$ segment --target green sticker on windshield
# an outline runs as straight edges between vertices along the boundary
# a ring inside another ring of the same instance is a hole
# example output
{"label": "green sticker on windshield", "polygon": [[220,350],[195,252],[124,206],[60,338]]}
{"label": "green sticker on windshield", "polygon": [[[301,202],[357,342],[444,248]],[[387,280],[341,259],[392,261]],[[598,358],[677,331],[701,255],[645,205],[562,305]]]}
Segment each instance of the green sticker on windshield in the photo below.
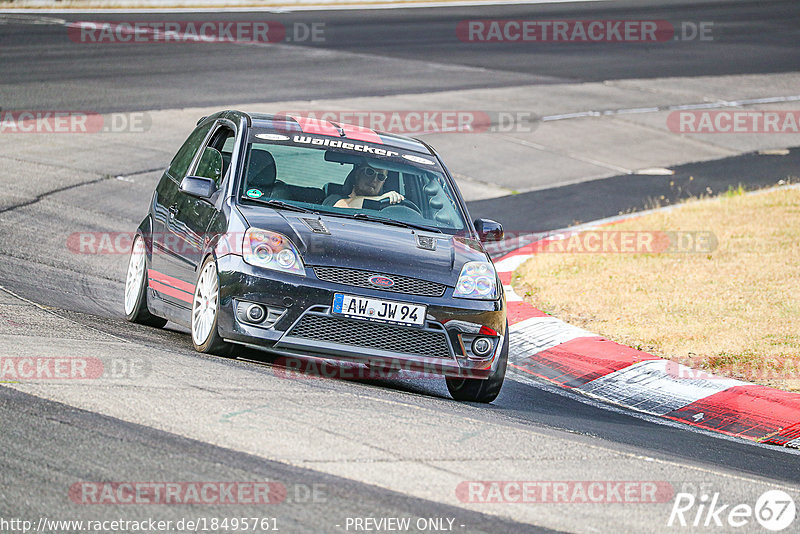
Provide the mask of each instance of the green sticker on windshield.
{"label": "green sticker on windshield", "polygon": [[251,198],[260,198],[263,194],[261,190],[253,188],[246,191],[246,195]]}

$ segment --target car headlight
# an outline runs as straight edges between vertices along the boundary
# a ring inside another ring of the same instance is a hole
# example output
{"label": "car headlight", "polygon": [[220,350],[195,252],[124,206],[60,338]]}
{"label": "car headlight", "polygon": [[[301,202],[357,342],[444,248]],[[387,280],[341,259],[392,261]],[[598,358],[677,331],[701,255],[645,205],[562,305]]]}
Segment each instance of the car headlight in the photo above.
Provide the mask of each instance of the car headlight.
{"label": "car headlight", "polygon": [[498,294],[496,280],[496,273],[494,267],[490,262],[480,261],[472,261],[465,264],[462,268],[453,296],[460,298],[495,300]]}
{"label": "car headlight", "polygon": [[282,234],[257,228],[250,228],[245,232],[243,244],[243,258],[246,263],[255,266],[305,276],[305,270],[300,256],[291,240]]}

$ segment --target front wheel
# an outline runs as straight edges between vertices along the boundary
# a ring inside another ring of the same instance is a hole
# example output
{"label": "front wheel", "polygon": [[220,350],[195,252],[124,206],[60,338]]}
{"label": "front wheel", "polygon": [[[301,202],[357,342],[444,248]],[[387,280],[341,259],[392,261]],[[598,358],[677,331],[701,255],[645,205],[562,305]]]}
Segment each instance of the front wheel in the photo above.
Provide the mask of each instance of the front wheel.
{"label": "front wheel", "polygon": [[137,234],[134,239],[126,279],[124,299],[124,309],[127,321],[162,328],[168,321],[150,313],[147,307],[146,293],[148,285],[147,280],[147,260],[143,236]]}
{"label": "front wheel", "polygon": [[205,353],[211,353],[221,355],[228,355],[231,346],[219,336],[217,327],[220,304],[219,279],[216,262],[213,256],[209,256],[202,265],[194,293],[191,325],[192,339],[195,350]]}
{"label": "front wheel", "polygon": [[504,342],[499,357],[497,368],[491,373],[487,379],[478,379],[451,377],[446,377],[446,382],[448,390],[453,398],[458,401],[489,403],[495,400],[501,389],[506,372],[509,347],[509,333],[508,325],[506,325],[505,336]]}

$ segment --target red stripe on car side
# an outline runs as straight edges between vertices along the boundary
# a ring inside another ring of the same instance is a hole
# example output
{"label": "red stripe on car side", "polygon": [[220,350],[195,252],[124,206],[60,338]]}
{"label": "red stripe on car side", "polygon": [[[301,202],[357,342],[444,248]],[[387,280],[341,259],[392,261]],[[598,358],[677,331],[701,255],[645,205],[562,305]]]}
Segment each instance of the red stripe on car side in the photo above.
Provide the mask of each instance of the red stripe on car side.
{"label": "red stripe on car side", "polygon": [[148,277],[161,283],[189,293],[193,294],[195,289],[194,285],[151,269],[148,269]]}
{"label": "red stripe on car side", "polygon": [[149,287],[159,292],[173,297],[188,303],[192,303],[193,299],[193,295],[167,285],[163,284],[156,280],[150,279]]}

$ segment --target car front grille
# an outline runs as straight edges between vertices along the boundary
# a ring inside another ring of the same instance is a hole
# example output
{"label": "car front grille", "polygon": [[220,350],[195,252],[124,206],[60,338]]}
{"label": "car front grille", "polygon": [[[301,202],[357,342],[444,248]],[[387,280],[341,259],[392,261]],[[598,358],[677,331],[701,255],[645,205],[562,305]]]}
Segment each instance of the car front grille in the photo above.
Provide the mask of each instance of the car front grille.
{"label": "car front grille", "polygon": [[416,355],[434,358],[450,358],[449,344],[445,331],[396,326],[365,321],[354,320],[313,313],[308,313],[291,327],[285,336],[372,349]]}
{"label": "car front grille", "polygon": [[[344,268],[330,267],[314,267],[315,275],[321,280],[340,284],[404,294],[437,297],[441,297],[444,293],[447,286],[437,283],[403,276],[386,274],[368,271]],[[382,287],[371,284],[369,278],[377,275],[389,278],[395,283],[390,287]]]}

